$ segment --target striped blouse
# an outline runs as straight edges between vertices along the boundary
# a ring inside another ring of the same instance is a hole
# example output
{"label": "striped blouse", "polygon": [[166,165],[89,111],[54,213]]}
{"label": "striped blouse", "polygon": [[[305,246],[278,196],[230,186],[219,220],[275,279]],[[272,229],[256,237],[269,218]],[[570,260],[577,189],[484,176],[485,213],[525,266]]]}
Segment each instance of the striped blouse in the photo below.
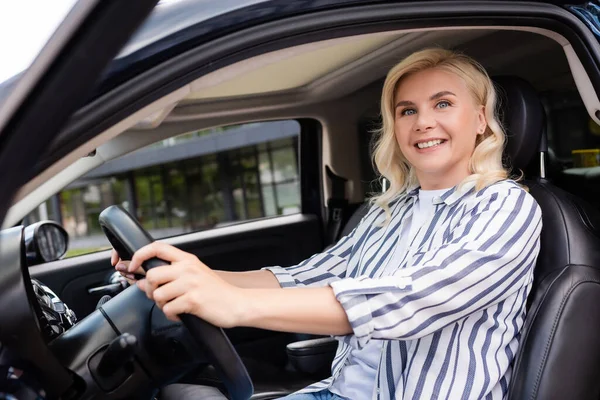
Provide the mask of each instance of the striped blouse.
{"label": "striped blouse", "polygon": [[[332,376],[300,391],[312,392],[328,388],[344,367],[352,348],[360,349],[371,340],[384,340],[372,399],[501,399],[506,397],[512,364],[518,347],[519,334],[524,322],[526,301],[533,279],[533,270],[539,250],[539,239],[542,226],[540,209],[534,198],[513,181],[504,180],[476,192],[472,183],[450,189],[434,201],[435,211],[413,237],[399,237],[403,224],[410,220],[418,189],[408,191],[390,204],[391,220],[384,225],[385,211],[374,205],[355,229],[331,248],[291,267],[269,267],[284,288],[330,286],[347,314],[353,334],[337,337],[340,343],[332,367]],[[400,239],[411,241],[398,268],[386,268]]]}

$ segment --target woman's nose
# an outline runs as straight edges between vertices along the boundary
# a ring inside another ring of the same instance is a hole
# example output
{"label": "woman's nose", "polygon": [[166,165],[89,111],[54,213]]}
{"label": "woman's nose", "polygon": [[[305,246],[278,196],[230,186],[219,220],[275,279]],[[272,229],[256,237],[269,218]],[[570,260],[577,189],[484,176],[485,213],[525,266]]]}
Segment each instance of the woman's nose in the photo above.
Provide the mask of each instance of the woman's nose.
{"label": "woman's nose", "polygon": [[415,121],[414,130],[417,132],[425,132],[430,130],[434,128],[436,124],[436,121],[432,114],[428,112],[419,112]]}

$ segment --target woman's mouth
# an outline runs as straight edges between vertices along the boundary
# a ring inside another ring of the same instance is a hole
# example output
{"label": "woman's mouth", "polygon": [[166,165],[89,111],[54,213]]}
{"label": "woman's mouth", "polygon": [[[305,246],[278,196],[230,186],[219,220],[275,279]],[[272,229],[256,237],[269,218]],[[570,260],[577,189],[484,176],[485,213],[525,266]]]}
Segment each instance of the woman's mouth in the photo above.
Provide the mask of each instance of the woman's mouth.
{"label": "woman's mouth", "polygon": [[446,142],[446,140],[440,139],[430,140],[432,141],[420,142],[416,144],[415,143],[415,147],[420,150],[431,150],[437,147]]}

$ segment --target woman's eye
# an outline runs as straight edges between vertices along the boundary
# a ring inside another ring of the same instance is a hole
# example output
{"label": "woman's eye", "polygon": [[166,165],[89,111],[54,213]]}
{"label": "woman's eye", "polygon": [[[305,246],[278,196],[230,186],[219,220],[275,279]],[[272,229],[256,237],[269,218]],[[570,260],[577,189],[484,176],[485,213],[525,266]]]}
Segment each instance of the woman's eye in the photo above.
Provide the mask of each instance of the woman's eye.
{"label": "woman's eye", "polygon": [[401,111],[401,115],[403,116],[407,116],[412,115],[416,113],[416,110],[412,109],[405,109]]}
{"label": "woman's eye", "polygon": [[436,105],[437,108],[446,108],[450,106],[451,105],[450,102],[444,100],[439,102]]}

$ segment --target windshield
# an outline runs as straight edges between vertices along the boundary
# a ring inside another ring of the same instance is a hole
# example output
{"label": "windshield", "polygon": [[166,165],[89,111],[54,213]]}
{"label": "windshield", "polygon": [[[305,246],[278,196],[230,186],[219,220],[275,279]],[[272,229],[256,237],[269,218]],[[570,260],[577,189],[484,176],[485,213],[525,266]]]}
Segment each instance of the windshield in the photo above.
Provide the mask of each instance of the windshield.
{"label": "windshield", "polygon": [[29,67],[69,12],[77,0],[21,0],[0,2],[0,52],[2,59],[0,66],[0,107],[25,71]]}

